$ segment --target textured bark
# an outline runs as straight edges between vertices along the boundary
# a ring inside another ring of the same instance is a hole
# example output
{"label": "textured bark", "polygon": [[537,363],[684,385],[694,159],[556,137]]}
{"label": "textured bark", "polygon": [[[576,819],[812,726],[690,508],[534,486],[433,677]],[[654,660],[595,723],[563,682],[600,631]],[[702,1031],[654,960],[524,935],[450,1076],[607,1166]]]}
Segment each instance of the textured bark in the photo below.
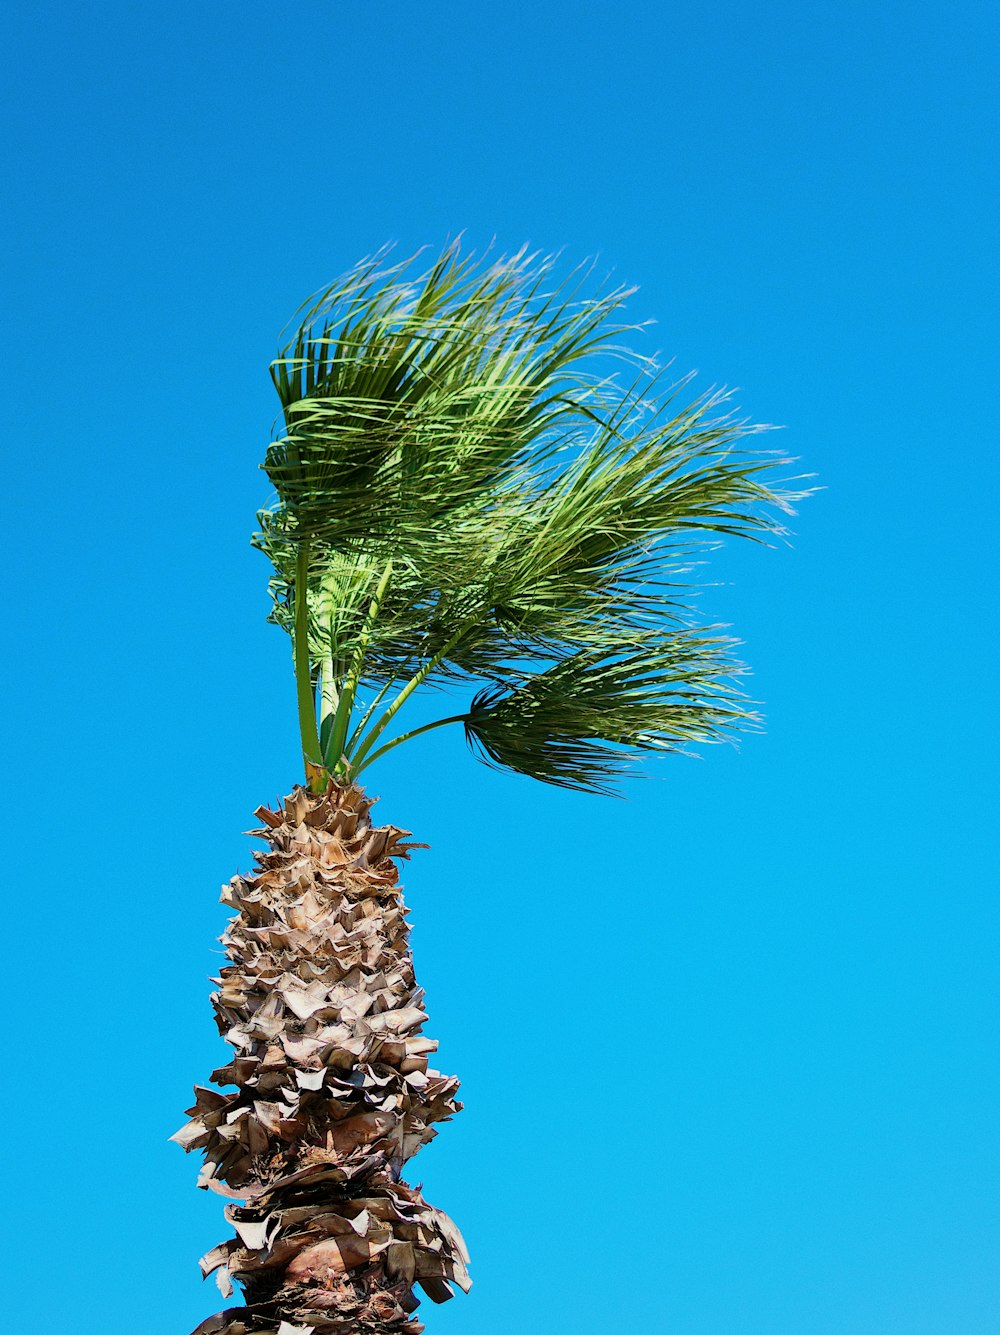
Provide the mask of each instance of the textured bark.
{"label": "textured bark", "polygon": [[234,878],[221,897],[237,911],[222,939],[228,958],[212,1000],[220,1030],[236,1052],[231,1062],[212,1073],[212,1082],[235,1093],[197,1087],[189,1121],[174,1138],[187,1150],[205,1151],[199,1184],[229,1198],[225,1211],[237,1234],[201,1259],[204,1274],[215,1272],[224,1296],[231,1296],[233,1277],[243,1286],[246,1302],[201,1322],[194,1335],[291,1335],[295,1332],[414,1335],[424,1328],[413,1316],[415,1283],[439,1303],[452,1296],[451,1281],[468,1291],[465,1246],[452,1221],[401,1180],[402,1165],[436,1134],[433,1125],[457,1112],[457,1080],[427,1069],[436,1041],[419,1036],[425,1017],[422,992],[416,988],[395,859],[409,856],[405,830],[370,825],[370,802],[359,788],[331,785],[322,796],[297,787],[277,811],[257,809],[268,851],[256,854],[257,874]]}

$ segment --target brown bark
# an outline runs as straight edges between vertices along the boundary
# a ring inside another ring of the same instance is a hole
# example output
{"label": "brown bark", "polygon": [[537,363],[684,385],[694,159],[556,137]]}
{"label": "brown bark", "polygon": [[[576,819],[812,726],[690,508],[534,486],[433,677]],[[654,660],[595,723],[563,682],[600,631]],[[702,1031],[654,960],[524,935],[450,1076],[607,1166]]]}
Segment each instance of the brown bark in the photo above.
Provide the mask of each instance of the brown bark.
{"label": "brown bark", "polygon": [[199,1184],[230,1199],[225,1211],[237,1234],[201,1259],[204,1274],[215,1272],[224,1296],[231,1295],[233,1277],[243,1286],[246,1303],[203,1321],[192,1335],[290,1335],[312,1331],[362,1335],[416,1335],[414,1283],[439,1303],[452,1295],[451,1281],[468,1291],[465,1246],[452,1221],[401,1180],[402,1166],[436,1134],[433,1125],[458,1111],[457,1080],[428,1069],[428,1056],[438,1045],[418,1032],[425,1021],[422,990],[416,989],[396,862],[412,849],[403,830],[371,827],[370,802],[359,788],[331,784],[322,796],[297,787],[277,811],[257,809],[268,851],[256,854],[257,874],[234,878],[221,897],[237,911],[222,939],[228,958],[212,1000],[220,1030],[235,1051],[231,1062],[212,1073],[212,1082],[235,1093],[197,1087],[190,1120],[174,1138],[187,1150],[205,1151]]}

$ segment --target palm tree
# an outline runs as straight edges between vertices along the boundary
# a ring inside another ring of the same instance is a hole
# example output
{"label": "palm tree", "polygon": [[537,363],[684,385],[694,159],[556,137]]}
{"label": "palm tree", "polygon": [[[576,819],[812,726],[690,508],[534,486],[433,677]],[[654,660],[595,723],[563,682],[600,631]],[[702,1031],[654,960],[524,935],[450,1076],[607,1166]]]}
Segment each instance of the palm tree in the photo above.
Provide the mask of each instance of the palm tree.
{"label": "palm tree", "polygon": [[[746,448],[754,428],[725,410],[723,393],[683,401],[684,380],[670,385],[653,364],[625,350],[624,289],[591,287],[584,271],[553,287],[551,262],[524,253],[494,262],[465,257],[454,244],[426,271],[373,258],[305,306],[271,373],[283,408],[281,426],[263,465],[277,496],[254,539],[274,565],[272,619],[291,636],[305,779],[275,810],[261,808],[256,874],[234,878],[222,897],[236,911],[223,938],[228,958],[212,998],[218,1024],[235,1054],[197,1094],[179,1143],[205,1152],[199,1184],[223,1195],[235,1234],[201,1261],[228,1296],[236,1278],[246,1301],[204,1321],[194,1335],[290,1335],[294,1332],[416,1332],[414,1284],[438,1302],[469,1286],[464,1245],[452,1221],[401,1179],[403,1165],[457,1109],[457,1081],[427,1067],[437,1043],[422,1036],[422,994],[415,984],[396,864],[414,847],[400,828],[375,825],[359,777],[385,753],[431,728],[461,725],[472,749],[487,763],[564,787],[605,793],[641,754],[720,740],[757,720],[733,682],[739,668],[720,628],[699,626],[690,609],[690,563],[696,548],[719,535],[773,536],[794,494],[768,483],[781,459]],[[419,687],[462,691],[461,707],[399,733],[397,716]]]}

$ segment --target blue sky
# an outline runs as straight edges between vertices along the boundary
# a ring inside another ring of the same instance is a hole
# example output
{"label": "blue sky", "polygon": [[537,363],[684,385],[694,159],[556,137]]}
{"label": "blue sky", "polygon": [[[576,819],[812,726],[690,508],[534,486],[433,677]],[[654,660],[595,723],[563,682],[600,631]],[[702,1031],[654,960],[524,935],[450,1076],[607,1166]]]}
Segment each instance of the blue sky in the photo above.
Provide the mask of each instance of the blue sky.
{"label": "blue sky", "polygon": [[265,371],[281,326],[304,297],[387,240],[407,251],[456,235],[599,258],[639,289],[632,313],[658,321],[644,346],[739,392],[749,414],[786,426],[782,441],[825,488],[803,507],[790,548],[720,551],[702,605],[742,637],[768,731],[695,760],[665,759],[620,802],[562,793],[477,766],[456,736],[434,732],[371,771],[383,814],[433,845],[407,868],[415,948],[443,1068],[463,1077],[467,1109],[410,1168],[469,1238],[476,1282],[471,1297],[425,1312],[429,1335],[643,1330],[653,1335],[979,1335],[997,1331],[997,876],[989,813],[996,808],[996,403],[997,15],[986,4],[567,4],[193,4],[42,3],[5,17],[4,250],[8,436],[5,476],[8,792],[8,1260],[18,1283],[4,1305],[17,1331],[178,1335],[220,1305],[193,1264],[225,1231],[218,1202],[194,1190],[195,1163],[165,1141],[220,1053],[206,998],[223,920],[217,886],[249,861],[251,811],[298,780],[293,688],[284,637],[264,623],[266,567],[247,539],[267,490],[258,468],[276,406]]}

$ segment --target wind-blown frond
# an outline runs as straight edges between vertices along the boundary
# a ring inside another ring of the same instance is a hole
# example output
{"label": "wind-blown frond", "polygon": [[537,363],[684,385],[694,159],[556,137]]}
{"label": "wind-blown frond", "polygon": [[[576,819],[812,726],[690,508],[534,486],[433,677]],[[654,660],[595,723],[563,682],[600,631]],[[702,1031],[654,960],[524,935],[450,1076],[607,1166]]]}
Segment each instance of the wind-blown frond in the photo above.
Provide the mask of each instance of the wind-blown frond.
{"label": "wind-blown frond", "polygon": [[707,537],[721,534],[751,536],[783,533],[781,514],[790,501],[767,486],[763,476],[778,460],[766,455],[749,455],[742,447],[743,438],[754,429],[728,415],[710,417],[721,397],[711,395],[668,420],[634,424],[627,433],[607,424],[550,485],[512,517],[504,550],[497,555],[494,588],[508,620],[543,637],[590,638],[601,621],[623,622],[667,614],[684,603],[665,591],[674,583],[670,573]]}
{"label": "wind-blown frond", "polygon": [[538,293],[547,268],[523,253],[480,270],[452,246],[422,279],[408,278],[412,262],[381,272],[367,264],[356,277],[327,291],[306,311],[306,320],[271,368],[284,411],[285,433],[269,448],[264,466],[280,499],[304,533],[340,545],[383,538],[397,545],[426,535],[428,524],[446,518],[494,487],[533,445],[541,448],[563,422],[586,413],[599,388],[584,376],[569,377],[582,357],[609,348],[609,335],[621,331],[609,321],[628,293],[620,288],[578,304]]}
{"label": "wind-blown frond", "polygon": [[582,650],[537,674],[522,676],[511,685],[494,685],[477,693],[464,723],[471,746],[494,766],[510,769],[561,786],[596,792],[612,792],[616,780],[629,770],[640,752],[681,750],[692,743],[720,741],[737,729],[755,724],[758,719],[730,682],[738,668],[729,656],[730,641],[720,636],[675,632],[613,646]]}

